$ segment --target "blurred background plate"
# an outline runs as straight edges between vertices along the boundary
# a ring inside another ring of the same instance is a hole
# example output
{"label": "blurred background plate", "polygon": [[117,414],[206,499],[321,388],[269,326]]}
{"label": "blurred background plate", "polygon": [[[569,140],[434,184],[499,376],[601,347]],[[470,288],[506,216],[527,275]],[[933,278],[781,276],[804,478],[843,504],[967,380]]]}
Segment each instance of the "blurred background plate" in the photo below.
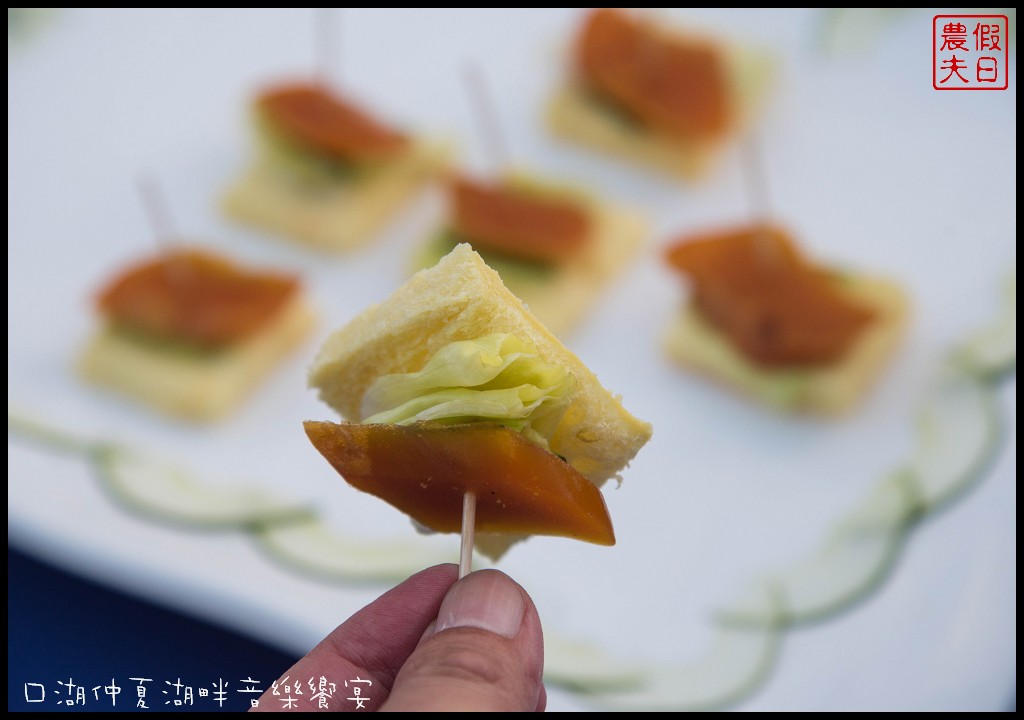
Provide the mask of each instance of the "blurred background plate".
{"label": "blurred background plate", "polygon": [[[330,64],[335,83],[403,125],[457,141],[468,167],[487,170],[459,73],[466,58],[478,60],[492,89],[506,142],[518,162],[648,211],[654,229],[643,251],[566,342],[634,414],[654,423],[655,437],[606,496],[620,543],[612,550],[541,537],[514,549],[500,565],[532,592],[548,631],[595,642],[620,660],[672,663],[698,657],[711,638],[711,614],[753,577],[787,566],[808,552],[852,503],[910,452],[914,408],[948,345],[994,315],[1001,280],[1016,269],[1016,54],[1006,92],[936,92],[931,85],[930,11],[875,13],[763,10],[680,11],[669,16],[775,53],[779,75],[758,132],[768,170],[772,210],[816,257],[900,279],[914,299],[914,321],[900,352],[858,411],[840,422],[778,418],[672,366],[660,353],[660,335],[680,303],[681,286],[660,263],[660,250],[677,233],[733,223],[750,215],[739,152],[731,152],[706,183],[684,186],[553,141],[539,121],[545,101],[562,77],[565,42],[579,21],[579,11],[346,11],[325,16],[338,27]],[[207,477],[272,487],[317,507],[358,538],[414,538],[404,518],[344,485],[308,445],[300,420],[333,417],[305,388],[304,372],[323,336],[402,283],[407,261],[444,211],[436,194],[426,193],[363,251],[331,258],[235,226],[218,213],[217,198],[248,158],[246,103],[264,82],[310,74],[314,67],[314,12],[295,10],[55,10],[24,25],[9,18],[8,242],[9,407],[84,436],[109,439],[171,459]],[[976,490],[914,532],[888,583],[848,613],[786,634],[777,668],[763,687],[740,704],[743,709],[1001,709],[1015,693],[1016,510],[1015,379],[1008,380],[998,397],[1010,431],[998,457]],[[133,184],[142,170],[159,176],[179,232],[251,263],[301,271],[321,314],[316,336],[261,387],[239,413],[215,427],[194,427],[168,421],[84,385],[73,374],[73,360],[94,325],[90,296],[115,270],[155,247]],[[239,533],[186,533],[126,514],[99,491],[81,458],[52,455],[13,439],[9,444],[9,542],[31,554],[126,591],[169,604],[295,653],[303,652],[384,586],[342,586],[313,581],[270,563]],[[550,709],[585,709],[578,696],[553,689]]]}

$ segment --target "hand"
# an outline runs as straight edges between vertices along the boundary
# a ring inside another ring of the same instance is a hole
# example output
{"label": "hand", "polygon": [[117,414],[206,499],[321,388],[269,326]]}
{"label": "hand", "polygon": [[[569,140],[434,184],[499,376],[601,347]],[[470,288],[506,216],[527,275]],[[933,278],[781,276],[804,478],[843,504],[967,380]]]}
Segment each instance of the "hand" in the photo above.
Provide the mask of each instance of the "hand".
{"label": "hand", "polygon": [[[441,564],[418,573],[378,598],[344,622],[282,676],[282,682],[302,682],[304,693],[292,709],[302,711],[321,709],[306,683],[323,677],[337,686],[325,709],[334,711],[355,710],[418,711],[543,711],[547,699],[542,682],[543,644],[539,615],[528,594],[505,574],[495,570],[477,571],[457,582],[457,567]],[[268,691],[261,697],[257,711],[282,710],[281,696]],[[353,699],[356,687],[361,703]],[[373,683],[353,683],[356,678]]]}

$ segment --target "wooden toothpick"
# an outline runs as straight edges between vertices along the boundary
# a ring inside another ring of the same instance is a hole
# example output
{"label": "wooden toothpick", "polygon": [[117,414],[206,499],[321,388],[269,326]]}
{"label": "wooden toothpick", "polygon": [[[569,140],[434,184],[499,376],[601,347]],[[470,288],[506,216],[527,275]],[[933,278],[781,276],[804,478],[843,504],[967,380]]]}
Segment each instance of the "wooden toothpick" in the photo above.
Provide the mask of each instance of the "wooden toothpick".
{"label": "wooden toothpick", "polygon": [[182,289],[186,280],[185,275],[190,270],[173,255],[173,246],[177,236],[160,186],[155,176],[147,172],[142,172],[137,178],[136,183],[144,210],[148,218],[159,254],[166,256],[168,261],[164,267],[164,274],[169,284],[176,289]]}
{"label": "wooden toothpick", "polygon": [[156,242],[162,251],[168,251],[172,240],[177,237],[170,215],[159,184],[155,176],[148,172],[143,172],[138,175],[136,182],[138,192]]}
{"label": "wooden toothpick", "polygon": [[[744,147],[743,153],[748,200],[752,211],[753,221],[756,225],[766,222],[770,214],[770,201],[768,189],[768,182],[760,146],[756,135],[751,134],[749,141]],[[768,266],[776,265],[779,260],[778,249],[764,232],[757,235],[756,249],[759,256]]]}
{"label": "wooden toothpick", "polygon": [[475,494],[471,492],[465,492],[463,500],[463,507],[459,571],[459,579],[463,578],[472,571],[472,558],[475,540],[476,500]]}
{"label": "wooden toothpick", "polygon": [[770,213],[770,200],[768,190],[768,182],[759,141],[755,134],[751,134],[744,153],[748,199],[755,220],[768,217]]}
{"label": "wooden toothpick", "polygon": [[493,104],[488,94],[486,84],[481,71],[477,63],[473,61],[465,61],[463,74],[468,94],[470,98],[477,124],[490,165],[495,173],[501,172],[508,165],[508,154],[497,119]]}
{"label": "wooden toothpick", "polygon": [[340,9],[334,8],[314,8],[314,56],[315,72],[318,82],[325,88],[330,86],[332,77],[337,73],[333,60],[333,56],[337,48],[336,14],[340,14]]}

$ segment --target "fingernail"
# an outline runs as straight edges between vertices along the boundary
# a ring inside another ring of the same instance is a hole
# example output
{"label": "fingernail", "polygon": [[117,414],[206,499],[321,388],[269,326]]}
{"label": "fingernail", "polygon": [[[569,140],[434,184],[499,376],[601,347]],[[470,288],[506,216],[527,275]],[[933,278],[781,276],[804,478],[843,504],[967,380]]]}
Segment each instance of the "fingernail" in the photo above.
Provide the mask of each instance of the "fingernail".
{"label": "fingernail", "polygon": [[484,570],[472,573],[455,584],[448,592],[441,604],[436,625],[437,632],[456,627],[467,627],[480,629],[511,638],[518,633],[525,611],[525,605],[521,592],[514,582],[500,571]]}

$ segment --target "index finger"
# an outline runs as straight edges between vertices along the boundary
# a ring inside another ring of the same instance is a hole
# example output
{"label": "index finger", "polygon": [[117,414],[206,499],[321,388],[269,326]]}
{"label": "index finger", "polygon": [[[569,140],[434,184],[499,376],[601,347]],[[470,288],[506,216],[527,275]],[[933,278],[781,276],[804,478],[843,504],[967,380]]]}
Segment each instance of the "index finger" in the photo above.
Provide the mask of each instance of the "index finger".
{"label": "index finger", "polygon": [[[335,629],[321,642],[282,675],[282,682],[302,684],[303,695],[295,697],[295,705],[283,708],[284,698],[267,689],[253,711],[314,711],[375,710],[388,698],[397,672],[416,647],[428,626],[436,620],[442,599],[457,579],[457,565],[443,564],[426,569],[412,576],[359,611]],[[325,677],[324,702],[313,698],[313,689],[304,684],[308,681],[317,681]],[[357,687],[361,691],[354,694],[359,700],[354,703],[350,698]],[[328,696],[331,683],[335,687]],[[352,687],[343,687],[346,680]]]}

